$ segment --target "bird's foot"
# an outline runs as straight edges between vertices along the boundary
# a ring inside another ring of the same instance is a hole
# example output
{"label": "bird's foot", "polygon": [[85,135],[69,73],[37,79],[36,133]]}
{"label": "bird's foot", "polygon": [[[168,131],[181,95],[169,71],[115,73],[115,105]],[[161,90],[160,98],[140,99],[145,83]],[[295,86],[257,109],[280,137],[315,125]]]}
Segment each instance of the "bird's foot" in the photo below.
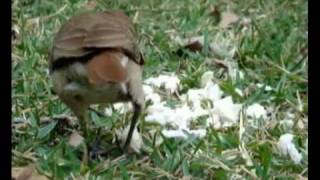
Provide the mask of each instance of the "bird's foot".
{"label": "bird's foot", "polygon": [[101,145],[101,136],[98,136],[95,140],[89,147],[89,159],[91,160],[95,160],[99,158],[97,157],[104,156],[105,156],[107,152]]}
{"label": "bird's foot", "polygon": [[[115,155],[116,154],[122,153],[122,154],[127,152],[127,150],[121,146],[120,142],[116,135],[116,143],[107,148],[101,145],[101,136],[98,136],[95,140],[89,147],[88,151],[89,153],[89,159],[91,160],[89,161],[98,159],[100,157],[106,157],[111,154],[111,153]],[[113,153],[114,152],[116,153]]]}

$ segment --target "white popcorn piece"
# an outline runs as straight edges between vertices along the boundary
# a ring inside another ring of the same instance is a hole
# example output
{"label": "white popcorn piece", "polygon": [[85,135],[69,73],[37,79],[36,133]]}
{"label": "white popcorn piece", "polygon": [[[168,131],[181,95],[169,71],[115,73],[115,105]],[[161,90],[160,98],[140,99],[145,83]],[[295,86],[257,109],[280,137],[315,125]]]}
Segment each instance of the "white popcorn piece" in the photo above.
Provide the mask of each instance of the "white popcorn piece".
{"label": "white popcorn piece", "polygon": [[152,87],[148,85],[143,85],[143,89],[144,93],[146,96],[154,93],[154,91]]}
{"label": "white popcorn piece", "polygon": [[222,123],[220,120],[220,116],[217,114],[213,114],[209,117],[208,117],[206,121],[208,127],[209,126],[213,126],[214,129],[221,129],[223,128]]}
{"label": "white popcorn piece", "polygon": [[159,94],[155,93],[150,94],[146,95],[145,99],[146,101],[150,100],[153,104],[158,103],[162,102],[161,101],[161,98]]}
{"label": "white popcorn piece", "polygon": [[278,148],[281,154],[287,156],[285,155],[289,155],[291,159],[295,164],[299,164],[301,162],[302,158],[302,156],[298,151],[292,141],[294,136],[291,134],[283,134],[279,139],[278,144]]}
{"label": "white popcorn piece", "polygon": [[228,63],[228,73],[232,80],[235,81],[237,78],[242,79],[244,78],[244,73],[236,67],[234,67],[230,64],[232,63]]}
{"label": "white popcorn piece", "polygon": [[294,121],[290,119],[287,119],[279,121],[279,124],[283,126],[288,129],[291,129],[293,127],[294,123]]}
{"label": "white popcorn piece", "polygon": [[186,96],[183,96],[183,98],[187,97],[186,99],[190,102],[192,103],[193,107],[197,107],[200,106],[202,100],[208,99],[212,101],[213,102],[221,99],[221,97],[223,94],[223,93],[220,88],[219,85],[215,84],[212,82],[208,82],[204,88],[200,89],[189,89]]}
{"label": "white popcorn piece", "polygon": [[180,138],[184,139],[188,137],[188,133],[189,134],[196,137],[201,138],[203,138],[206,134],[206,130],[204,129],[195,130],[191,130],[185,129],[186,130],[179,129],[177,130],[163,130],[162,133],[165,137],[170,138]]}
{"label": "white popcorn piece", "polygon": [[220,119],[220,121],[223,121],[223,126],[228,127],[238,122],[239,118],[239,114],[242,107],[242,105],[240,104],[234,104],[231,96],[228,96],[218,101],[214,102],[214,107],[212,111],[213,114],[215,114],[219,115]]}
{"label": "white popcorn piece", "polygon": [[173,118],[172,115],[174,112],[171,108],[164,106],[164,103],[157,103],[148,107],[147,111],[148,115],[145,118],[146,121],[149,122],[154,122],[158,123],[162,125],[167,125],[165,124],[170,123],[172,118]]}
{"label": "white popcorn piece", "polygon": [[112,116],[112,114],[113,112],[111,107],[107,107],[106,109],[105,107],[105,114],[108,116]]}
{"label": "white popcorn piece", "polygon": [[206,83],[212,82],[212,81],[214,77],[214,75],[212,71],[208,71],[204,73],[201,77],[201,87],[204,87],[208,84]]}
{"label": "white popcorn piece", "polygon": [[[143,143],[141,135],[137,130],[137,128],[135,128],[133,132],[131,141],[129,147],[129,149],[137,153],[140,153],[140,151],[143,145]],[[126,141],[130,126],[128,126],[123,129],[125,130],[117,130],[116,133],[119,138],[121,141],[121,142],[123,146]]]}
{"label": "white popcorn piece", "polygon": [[202,101],[205,97],[205,93],[203,89],[192,89],[188,90],[188,91],[186,96],[188,101],[192,103],[193,107],[200,106],[201,102],[201,99]]}
{"label": "white popcorn piece", "polygon": [[113,104],[114,109],[118,112],[118,113],[123,114],[130,112],[132,112],[133,108],[131,103],[117,103]]}
{"label": "white popcorn piece", "polygon": [[[274,89],[271,87],[272,86],[266,85],[264,90],[267,91],[271,91]],[[258,83],[256,84],[258,88],[262,88],[264,85],[265,84]]]}
{"label": "white popcorn piece", "polygon": [[[236,125],[239,120],[239,115],[242,105],[234,103],[231,96],[221,99],[223,93],[218,84],[216,84],[212,81],[213,77],[213,72],[207,71],[202,77],[202,88],[198,89],[189,89],[187,93],[179,96],[181,103],[173,108],[166,106],[166,101],[161,101],[161,97],[153,91],[152,87],[159,87],[163,86],[168,91],[172,92],[176,91],[180,84],[180,80],[175,76],[161,75],[147,79],[145,82],[144,90],[146,95],[146,100],[150,99],[153,103],[146,109],[147,114],[145,118],[146,122],[152,122],[157,123],[163,126],[170,125],[175,129],[168,130],[165,127],[162,131],[163,135],[169,138],[187,138],[189,133],[190,134],[198,138],[203,138],[206,134],[205,126],[199,129],[190,129],[191,122],[201,117],[207,118],[206,127],[212,126],[217,129],[220,128],[227,128]],[[212,101],[213,107],[209,104],[205,104],[205,100]]]}
{"label": "white popcorn piece", "polygon": [[157,77],[153,77],[149,78],[144,81],[146,84],[154,86],[160,88],[162,86],[168,91],[171,93],[178,91],[180,82],[179,78],[175,75],[174,74],[170,75],[160,75]]}
{"label": "white popcorn piece", "polygon": [[255,103],[251,105],[247,108],[246,113],[248,117],[257,118],[261,118],[266,119],[267,117],[267,112],[265,108],[261,105],[257,103]]}
{"label": "white popcorn piece", "polygon": [[238,95],[243,96],[244,95],[242,91],[243,90],[238,89],[240,88],[235,88],[236,93],[238,93]]}
{"label": "white popcorn piece", "polygon": [[208,82],[206,86],[205,87],[205,97],[207,97],[209,99],[214,102],[215,101],[220,100],[223,94],[223,93],[220,88],[218,84],[214,84],[213,82]]}

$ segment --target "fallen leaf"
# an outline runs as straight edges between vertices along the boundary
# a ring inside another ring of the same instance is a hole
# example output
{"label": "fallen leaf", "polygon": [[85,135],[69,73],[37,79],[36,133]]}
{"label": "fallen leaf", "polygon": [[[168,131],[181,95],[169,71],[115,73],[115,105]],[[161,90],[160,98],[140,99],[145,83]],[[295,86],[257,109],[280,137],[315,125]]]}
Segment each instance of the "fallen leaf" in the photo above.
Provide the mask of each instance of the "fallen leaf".
{"label": "fallen leaf", "polygon": [[295,179],[304,180],[308,180],[308,178],[306,177],[304,177],[300,175],[297,175],[296,174]]}
{"label": "fallen leaf", "polygon": [[17,177],[16,176],[16,180],[26,180],[31,178],[33,171],[33,167],[31,166],[29,166],[25,168],[21,170],[21,171]]}
{"label": "fallen leaf", "polygon": [[233,23],[237,22],[239,19],[238,15],[237,15],[234,13],[230,11],[226,11],[228,12],[223,12],[221,15],[221,20],[218,26],[222,28],[226,28],[227,27]]}
{"label": "fallen leaf", "polygon": [[228,63],[226,61],[217,59],[214,59],[213,62],[214,64],[223,68],[228,69]]}
{"label": "fallen leaf", "polygon": [[78,146],[83,142],[84,138],[77,132],[73,132],[70,136],[68,142],[71,146],[76,147]]}
{"label": "fallen leaf", "polygon": [[300,53],[304,56],[308,55],[308,47],[304,47],[300,49]]}
{"label": "fallen leaf", "polygon": [[216,7],[218,6],[210,6],[209,9],[209,14],[214,17],[218,19],[219,21],[221,17],[221,14],[218,8]]}
{"label": "fallen leaf", "polygon": [[191,176],[184,176],[180,179],[183,180],[191,180]]}
{"label": "fallen leaf", "polygon": [[214,57],[219,59],[226,60],[224,59],[230,60],[234,57],[237,51],[237,44],[234,40],[234,37],[231,35],[227,38],[220,35],[216,35],[209,45],[210,50]]}
{"label": "fallen leaf", "polygon": [[186,49],[192,52],[199,52],[203,49],[204,41],[204,36],[195,36],[197,37],[193,37],[189,39],[182,40],[183,42],[182,41],[183,45],[183,48],[178,49],[176,53],[179,56],[184,56],[185,54],[183,53],[183,49]]}
{"label": "fallen leaf", "polygon": [[17,44],[17,42],[20,38],[19,39],[20,35],[20,31],[19,28],[15,23],[12,27],[11,34],[11,39],[13,44]]}
{"label": "fallen leaf", "polygon": [[23,167],[13,167],[11,171],[12,175],[12,179],[17,180],[47,180],[49,179],[45,176],[41,175],[38,173],[34,164],[30,164],[30,165]]}
{"label": "fallen leaf", "polygon": [[198,41],[195,41],[191,43],[186,45],[185,47],[184,45],[184,48],[190,50],[192,52],[200,52],[202,49],[203,48],[202,44]]}
{"label": "fallen leaf", "polygon": [[85,8],[88,9],[95,9],[95,8],[97,5],[97,1],[95,0],[90,0],[85,4]]}

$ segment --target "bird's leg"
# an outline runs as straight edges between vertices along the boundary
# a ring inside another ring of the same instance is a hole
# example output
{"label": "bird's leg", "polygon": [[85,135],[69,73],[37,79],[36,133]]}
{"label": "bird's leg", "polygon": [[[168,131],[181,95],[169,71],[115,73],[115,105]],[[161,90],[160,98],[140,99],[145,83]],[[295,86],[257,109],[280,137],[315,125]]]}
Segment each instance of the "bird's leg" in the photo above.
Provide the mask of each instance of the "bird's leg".
{"label": "bird's leg", "polygon": [[82,109],[78,109],[74,110],[75,115],[76,115],[79,121],[80,129],[82,132],[86,140],[87,139],[89,138],[88,130],[88,126],[89,116],[87,108],[80,108]]}
{"label": "bird's leg", "polygon": [[[100,144],[102,137],[101,132],[100,134],[101,128],[99,128],[97,134],[97,135],[94,142],[90,147],[90,159],[97,159],[98,155],[105,155],[107,154],[115,148],[121,148],[121,146],[118,139],[117,135],[115,135],[116,139],[116,145],[111,147],[109,150],[104,150],[100,145]],[[99,116],[101,118],[103,118],[108,117],[105,114],[90,107],[89,106],[89,110],[93,112]],[[113,121],[110,122],[112,122],[112,126],[111,131],[115,126],[115,125]]]}
{"label": "bird's leg", "polygon": [[85,167],[88,163],[88,149],[87,142],[89,137],[88,130],[88,125],[89,117],[88,110],[88,106],[84,104],[78,103],[72,103],[68,102],[70,103],[66,103],[70,108],[78,119],[81,132],[82,132],[85,139],[85,142],[83,147],[84,149],[84,151],[82,159],[82,163],[81,165]]}
{"label": "bird's leg", "polygon": [[[88,129],[89,115],[88,111],[89,105],[85,103],[83,103],[81,97],[77,96],[77,95],[75,96],[72,94],[63,94],[65,95],[61,96],[62,101],[69,107],[78,119],[79,125],[84,137],[87,139],[88,137]],[[73,99],[72,96],[74,96],[75,97]]]}
{"label": "bird's leg", "polygon": [[131,141],[133,132],[137,122],[142,109],[140,104],[133,102],[134,113],[132,118],[131,121],[130,128],[128,132],[127,138],[123,148],[124,151],[127,151],[127,149]]}

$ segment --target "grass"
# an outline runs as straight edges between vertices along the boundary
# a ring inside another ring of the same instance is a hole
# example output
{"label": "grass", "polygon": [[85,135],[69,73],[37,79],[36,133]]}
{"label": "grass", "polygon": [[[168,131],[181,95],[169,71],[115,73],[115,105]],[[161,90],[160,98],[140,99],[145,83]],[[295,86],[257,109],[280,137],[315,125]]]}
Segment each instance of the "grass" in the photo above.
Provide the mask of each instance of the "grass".
{"label": "grass", "polygon": [[[13,167],[24,166],[30,163],[35,163],[39,172],[54,179],[85,177],[89,179],[129,179],[133,178],[144,179],[178,179],[190,177],[194,179],[270,179],[295,179],[308,176],[308,165],[307,152],[303,153],[302,164],[296,165],[287,157],[279,155],[276,144],[281,134],[292,133],[296,136],[294,140],[299,151],[303,151],[308,134],[306,128],[301,127],[302,119],[308,119],[308,87],[307,68],[308,64],[307,43],[307,1],[300,0],[284,1],[273,0],[267,1],[260,0],[228,1],[198,0],[172,1],[167,0],[109,1],[97,1],[95,9],[122,9],[133,19],[140,36],[141,47],[146,60],[144,78],[167,72],[176,72],[182,81],[181,93],[200,85],[199,79],[204,71],[213,70],[217,81],[225,93],[232,95],[236,102],[247,104],[258,103],[272,108],[271,119],[256,128],[246,123],[244,137],[239,141],[239,127],[222,130],[215,130],[208,128],[208,132],[204,139],[190,138],[186,140],[165,139],[160,146],[155,146],[156,139],[161,137],[161,127],[141,121],[141,126],[146,152],[140,155],[125,156],[117,155],[91,162],[87,167],[80,167],[80,157],[83,151],[82,147],[74,148],[68,145],[67,139],[70,131],[58,121],[43,122],[44,117],[54,117],[61,114],[72,115],[69,109],[50,91],[51,83],[48,74],[47,58],[54,35],[63,22],[74,14],[84,10],[89,5],[87,0],[58,0],[54,1],[22,0],[12,2],[13,13],[12,18],[14,33],[12,59],[12,79],[13,125],[12,148],[13,154],[12,163]],[[237,48],[235,56],[225,59],[236,62],[237,66],[244,74],[245,78],[233,80],[217,66],[205,64],[205,59],[223,58],[211,53],[206,47],[199,53],[187,52],[188,56],[180,57],[175,52],[181,47],[169,38],[169,31],[174,31],[178,35],[184,38],[203,35],[207,42],[220,42],[218,37],[231,42]],[[247,25],[238,23],[225,30],[218,28],[218,19],[210,15],[210,6],[218,7],[220,12],[230,9],[241,18],[251,18],[251,23]],[[118,128],[123,126],[122,116],[115,115],[108,119],[99,118],[92,114],[95,123],[90,133],[93,139],[97,133],[96,128],[102,126],[111,127],[113,121]],[[292,113],[295,124],[292,128],[286,128],[279,123],[288,117],[288,113]],[[267,92],[254,86],[258,83],[269,85],[275,89]],[[239,88],[247,92],[243,98],[235,93],[235,88]],[[249,158],[243,158],[244,151],[240,147],[243,143]],[[104,138],[110,139],[115,130],[110,130]],[[156,130],[153,135],[150,130]]]}

